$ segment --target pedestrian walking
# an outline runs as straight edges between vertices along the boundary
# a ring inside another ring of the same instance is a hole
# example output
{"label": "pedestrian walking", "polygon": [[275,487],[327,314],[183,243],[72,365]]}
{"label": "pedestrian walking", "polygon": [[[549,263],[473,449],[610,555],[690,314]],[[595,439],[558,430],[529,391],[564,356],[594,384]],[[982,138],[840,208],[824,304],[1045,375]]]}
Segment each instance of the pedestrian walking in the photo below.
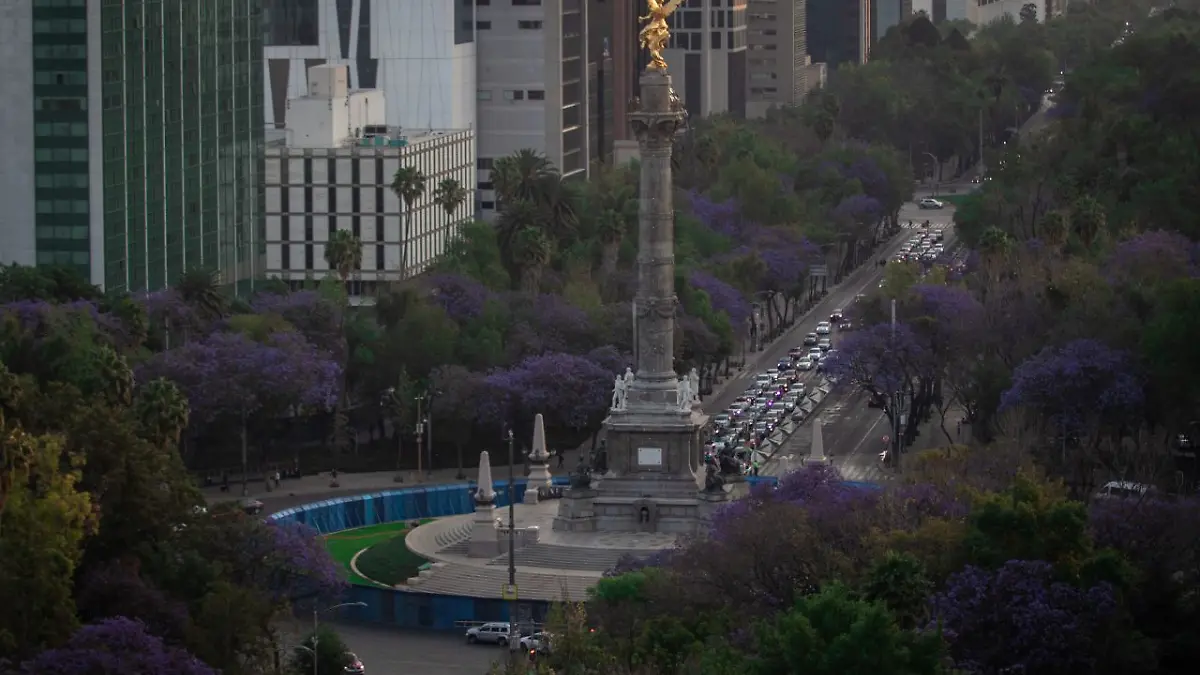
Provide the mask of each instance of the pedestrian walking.
{"label": "pedestrian walking", "polygon": [[961,442],[962,436],[962,421],[963,420],[959,419],[956,424],[956,433],[957,437]]}
{"label": "pedestrian walking", "polygon": [[557,464],[558,468],[563,468],[565,463],[565,455],[564,451],[560,450],[557,453],[557,460],[558,458]]}

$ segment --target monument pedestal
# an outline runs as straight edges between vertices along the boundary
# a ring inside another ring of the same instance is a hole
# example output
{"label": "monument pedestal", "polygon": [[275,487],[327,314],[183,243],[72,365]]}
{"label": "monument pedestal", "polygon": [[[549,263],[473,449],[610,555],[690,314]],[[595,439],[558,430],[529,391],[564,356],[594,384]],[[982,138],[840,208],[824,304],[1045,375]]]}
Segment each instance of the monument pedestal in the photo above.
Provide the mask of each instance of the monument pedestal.
{"label": "monument pedestal", "polygon": [[681,411],[676,409],[649,412],[636,410],[614,411],[605,423],[608,474],[594,481],[589,489],[574,488],[566,494],[554,524],[556,530],[595,532],[649,532],[691,534],[702,531],[710,515],[707,505],[715,496],[702,494],[703,480],[698,471],[703,450],[700,432],[708,418],[697,410]]}

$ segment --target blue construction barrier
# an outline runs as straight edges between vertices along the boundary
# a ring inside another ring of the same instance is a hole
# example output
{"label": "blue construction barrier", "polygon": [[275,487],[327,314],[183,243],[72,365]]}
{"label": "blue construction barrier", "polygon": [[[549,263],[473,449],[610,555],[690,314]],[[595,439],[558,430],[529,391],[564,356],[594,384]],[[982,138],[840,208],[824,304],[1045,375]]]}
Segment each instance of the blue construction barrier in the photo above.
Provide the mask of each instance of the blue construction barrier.
{"label": "blue construction barrier", "polygon": [[[299,522],[310,526],[324,534],[384,523],[467,514],[474,510],[473,494],[477,484],[471,483],[406,488],[325,500],[288,509],[269,515],[270,519],[281,522]],[[363,602],[363,607],[352,606],[341,609],[343,618],[398,627],[449,631],[461,629],[460,622],[508,621],[511,603],[503,600],[402,591],[371,586],[350,585],[343,602]],[[551,608],[549,602],[525,602],[535,622],[542,622]],[[496,506],[508,506],[508,481],[495,481]],[[513,498],[518,503],[523,502],[527,479],[513,480]],[[763,483],[776,484],[778,479],[770,476],[753,476],[746,479],[751,486]],[[555,486],[569,485],[568,477],[553,478]]]}

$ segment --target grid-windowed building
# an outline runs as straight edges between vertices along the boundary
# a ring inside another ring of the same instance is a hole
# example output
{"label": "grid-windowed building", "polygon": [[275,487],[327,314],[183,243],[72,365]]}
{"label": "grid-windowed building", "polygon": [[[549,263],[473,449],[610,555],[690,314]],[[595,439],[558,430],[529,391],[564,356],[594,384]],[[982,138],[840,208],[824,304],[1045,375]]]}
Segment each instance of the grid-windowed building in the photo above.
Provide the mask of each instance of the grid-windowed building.
{"label": "grid-windowed building", "polygon": [[[387,125],[388,100],[382,90],[351,90],[346,66],[315,66],[308,73],[309,95],[288,101],[287,132],[269,142],[265,152],[266,273],[297,288],[330,274],[324,248],[334,232],[347,229],[362,241],[361,268],[350,281],[351,297],[361,301],[375,296],[381,285],[421,273],[442,253],[457,234],[461,224],[474,218],[475,202],[472,188],[475,175],[474,139],[472,130],[409,129]],[[426,176],[425,194],[414,206],[410,223],[405,206],[389,187],[400,167],[416,167]],[[433,199],[440,182],[451,179],[467,190],[461,203],[451,213]]]}
{"label": "grid-windowed building", "polygon": [[797,105],[802,102],[807,92],[806,76],[809,59],[807,52],[806,21],[806,0],[748,0],[747,17],[747,117],[764,117],[770,108]]}
{"label": "grid-windowed building", "polygon": [[72,265],[92,282],[110,289],[135,291],[163,288],[190,267],[201,266],[218,270],[226,283],[252,278],[261,255],[262,42],[260,0],[90,0],[29,0],[0,6],[0,94],[6,103],[0,126],[6,145],[0,160],[0,262]]}
{"label": "grid-windowed building", "polygon": [[670,42],[663,55],[669,66],[673,86],[690,115],[700,116],[727,113],[743,118],[747,111],[747,0],[688,0],[667,19],[671,30]]}

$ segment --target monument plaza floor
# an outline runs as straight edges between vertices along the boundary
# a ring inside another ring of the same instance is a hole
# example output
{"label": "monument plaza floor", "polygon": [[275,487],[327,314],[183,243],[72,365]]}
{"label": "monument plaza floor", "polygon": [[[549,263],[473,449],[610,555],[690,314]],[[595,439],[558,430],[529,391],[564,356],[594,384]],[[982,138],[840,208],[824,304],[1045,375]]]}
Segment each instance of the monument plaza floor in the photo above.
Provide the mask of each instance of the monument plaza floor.
{"label": "monument plaza floor", "polygon": [[[665,533],[629,532],[600,532],[590,533],[555,531],[552,523],[558,512],[559,500],[551,499],[535,505],[517,504],[515,508],[516,529],[538,527],[538,542],[516,549],[517,583],[521,600],[581,601],[586,599],[586,590],[592,586],[624,555],[645,556],[674,545],[678,535]],[[492,558],[468,558],[468,549],[475,513],[438,519],[415,529],[406,536],[406,544],[414,552],[434,562],[432,568],[422,573],[419,581],[411,582],[404,588],[409,591],[501,599],[508,580],[508,552]],[[495,509],[496,516],[507,527],[508,508]]]}

